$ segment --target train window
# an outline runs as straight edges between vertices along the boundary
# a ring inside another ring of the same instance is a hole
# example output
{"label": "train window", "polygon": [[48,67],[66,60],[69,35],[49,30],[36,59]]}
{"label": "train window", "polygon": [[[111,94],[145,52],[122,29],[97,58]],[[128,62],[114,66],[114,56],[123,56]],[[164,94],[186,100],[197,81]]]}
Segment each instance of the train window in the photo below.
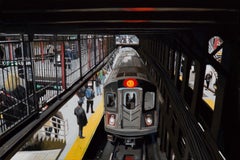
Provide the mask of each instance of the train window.
{"label": "train window", "polygon": [[195,61],[192,61],[191,67],[189,71],[189,73],[188,86],[193,90],[194,89],[195,75]]}
{"label": "train window", "polygon": [[224,41],[220,38],[222,37],[216,36],[215,36],[211,38],[208,43],[208,50],[209,54],[213,54],[213,56],[220,64],[222,60],[223,51],[223,49],[222,45]]}
{"label": "train window", "polygon": [[107,107],[112,107],[110,108],[116,107],[116,94],[114,93],[107,93]]}
{"label": "train window", "polygon": [[174,56],[174,72],[173,73],[175,77],[176,75],[177,67],[177,63],[179,58],[178,57],[178,53],[179,52],[175,51]]}
{"label": "train window", "polygon": [[145,93],[144,102],[144,109],[147,110],[153,109],[155,105],[154,106],[155,100],[155,92],[147,92]]}
{"label": "train window", "polygon": [[179,80],[182,81],[184,69],[185,61],[185,55],[182,54],[181,57],[180,67],[179,74]]}
{"label": "train window", "polygon": [[125,105],[127,109],[134,109],[136,105],[135,106],[136,102],[136,92],[126,92],[124,96],[124,107]]}
{"label": "train window", "polygon": [[214,67],[212,65],[208,64],[207,63],[204,78],[204,82],[202,98],[210,108],[213,112],[215,108],[216,93],[217,89],[217,87],[218,73]]}

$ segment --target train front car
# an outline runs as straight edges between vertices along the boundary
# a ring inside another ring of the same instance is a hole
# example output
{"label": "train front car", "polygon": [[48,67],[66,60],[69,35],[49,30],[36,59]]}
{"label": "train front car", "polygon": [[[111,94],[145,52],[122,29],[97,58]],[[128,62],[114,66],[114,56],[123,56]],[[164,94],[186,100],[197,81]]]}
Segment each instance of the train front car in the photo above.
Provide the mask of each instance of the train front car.
{"label": "train front car", "polygon": [[158,120],[158,107],[156,98],[157,98],[156,86],[148,79],[150,79],[147,75],[147,71],[141,59],[137,53],[133,48],[126,47],[121,49],[116,57],[113,65],[113,69],[108,78],[104,86],[104,103],[105,111],[104,115],[105,121],[105,131],[109,133],[108,138],[115,142],[116,138],[125,140],[126,143],[133,143],[137,139],[149,134],[157,132]]}

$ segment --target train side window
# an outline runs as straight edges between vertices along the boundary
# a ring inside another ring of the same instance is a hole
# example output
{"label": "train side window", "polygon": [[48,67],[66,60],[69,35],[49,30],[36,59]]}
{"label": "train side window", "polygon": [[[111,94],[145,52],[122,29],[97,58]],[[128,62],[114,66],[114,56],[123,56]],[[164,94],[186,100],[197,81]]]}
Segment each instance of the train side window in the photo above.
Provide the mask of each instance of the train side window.
{"label": "train side window", "polygon": [[147,110],[153,109],[155,105],[154,106],[155,102],[155,92],[147,92],[145,93],[144,102],[144,109]]}
{"label": "train side window", "polygon": [[112,107],[116,107],[116,104],[115,106],[116,102],[116,94],[114,93],[107,93],[107,107],[114,108]]}

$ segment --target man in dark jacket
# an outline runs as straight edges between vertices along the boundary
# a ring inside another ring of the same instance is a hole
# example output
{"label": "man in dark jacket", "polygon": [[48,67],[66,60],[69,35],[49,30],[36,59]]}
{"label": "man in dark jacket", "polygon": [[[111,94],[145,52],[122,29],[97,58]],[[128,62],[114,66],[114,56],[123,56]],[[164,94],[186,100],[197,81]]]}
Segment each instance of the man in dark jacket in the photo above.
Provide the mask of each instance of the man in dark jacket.
{"label": "man in dark jacket", "polygon": [[84,99],[85,95],[85,92],[87,87],[84,87],[87,85],[83,86],[82,86],[78,92],[77,90],[77,96],[78,96],[80,101],[83,101],[84,104],[85,97]]}
{"label": "man in dark jacket", "polygon": [[77,118],[77,122],[79,126],[79,137],[81,138],[85,138],[83,135],[83,127],[86,126],[86,125],[88,122],[85,111],[82,107],[83,101],[81,101],[81,98],[78,102],[78,106],[74,109],[74,114],[75,114]]}

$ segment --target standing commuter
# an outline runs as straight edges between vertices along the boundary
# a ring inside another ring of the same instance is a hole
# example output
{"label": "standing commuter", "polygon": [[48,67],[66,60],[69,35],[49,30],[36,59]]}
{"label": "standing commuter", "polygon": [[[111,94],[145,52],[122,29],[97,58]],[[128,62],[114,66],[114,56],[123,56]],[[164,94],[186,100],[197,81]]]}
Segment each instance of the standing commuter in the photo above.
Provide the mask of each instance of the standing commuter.
{"label": "standing commuter", "polygon": [[103,70],[102,83],[103,85],[104,83],[106,78],[107,72],[107,70],[103,68],[102,70]]}
{"label": "standing commuter", "polygon": [[75,114],[77,118],[77,122],[79,127],[79,137],[81,138],[85,138],[83,135],[83,127],[86,126],[86,125],[88,122],[85,111],[82,107],[83,101],[79,100],[78,102],[78,106],[74,109],[74,114]]}
{"label": "standing commuter", "polygon": [[101,84],[103,84],[103,70],[101,69],[97,74],[100,80],[101,80]]}
{"label": "standing commuter", "polygon": [[94,113],[93,106],[94,102],[93,99],[95,98],[95,94],[93,90],[89,85],[88,88],[86,90],[85,95],[87,99],[87,114],[89,110],[89,107],[91,107],[91,113]]}
{"label": "standing commuter", "polygon": [[77,97],[78,96],[80,101],[80,98],[83,103],[84,103],[85,97],[84,99],[85,95],[85,92],[87,87],[84,86],[83,85],[77,93]]}
{"label": "standing commuter", "polygon": [[102,95],[101,88],[100,84],[101,86],[101,81],[97,73],[96,77],[96,81],[95,84],[96,88],[96,92],[97,96],[100,95]]}
{"label": "standing commuter", "polygon": [[47,56],[50,57],[50,62],[53,62],[54,61],[55,51],[54,46],[51,42],[47,47]]}
{"label": "standing commuter", "polygon": [[205,77],[206,83],[206,90],[209,89],[209,85],[212,78],[212,72],[208,73],[207,73]]}

